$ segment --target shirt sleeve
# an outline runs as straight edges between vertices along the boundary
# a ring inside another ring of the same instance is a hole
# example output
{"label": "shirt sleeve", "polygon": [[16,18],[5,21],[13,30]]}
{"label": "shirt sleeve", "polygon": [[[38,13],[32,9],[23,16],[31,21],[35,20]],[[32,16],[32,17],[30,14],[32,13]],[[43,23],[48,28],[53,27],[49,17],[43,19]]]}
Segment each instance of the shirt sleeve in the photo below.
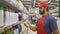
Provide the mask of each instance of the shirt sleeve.
{"label": "shirt sleeve", "polygon": [[50,18],[50,26],[51,30],[57,29],[58,28],[57,25],[57,21],[56,23],[57,19],[56,21],[53,17],[51,20]]}

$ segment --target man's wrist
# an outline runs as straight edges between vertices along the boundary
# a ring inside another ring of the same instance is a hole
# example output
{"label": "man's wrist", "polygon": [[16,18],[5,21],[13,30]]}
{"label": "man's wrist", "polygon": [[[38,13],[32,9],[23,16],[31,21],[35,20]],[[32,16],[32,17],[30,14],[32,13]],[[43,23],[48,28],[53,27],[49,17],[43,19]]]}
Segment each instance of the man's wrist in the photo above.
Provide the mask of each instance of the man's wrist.
{"label": "man's wrist", "polygon": [[32,26],[30,25],[27,27],[30,28]]}

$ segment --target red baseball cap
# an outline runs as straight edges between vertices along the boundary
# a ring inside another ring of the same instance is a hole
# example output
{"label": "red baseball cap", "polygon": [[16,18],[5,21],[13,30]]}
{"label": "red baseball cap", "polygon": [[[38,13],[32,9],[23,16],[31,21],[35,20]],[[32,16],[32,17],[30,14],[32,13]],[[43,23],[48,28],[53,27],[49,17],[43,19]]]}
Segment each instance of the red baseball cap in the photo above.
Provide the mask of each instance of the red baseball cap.
{"label": "red baseball cap", "polygon": [[40,2],[37,6],[37,8],[44,7],[42,6],[48,7],[48,4],[45,2]]}

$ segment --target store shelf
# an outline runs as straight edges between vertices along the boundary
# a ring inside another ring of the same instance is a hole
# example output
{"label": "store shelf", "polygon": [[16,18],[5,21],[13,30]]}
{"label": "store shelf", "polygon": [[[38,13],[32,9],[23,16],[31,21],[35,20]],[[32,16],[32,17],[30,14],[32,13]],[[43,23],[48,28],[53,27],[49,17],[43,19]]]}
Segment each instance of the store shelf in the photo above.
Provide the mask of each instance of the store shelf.
{"label": "store shelf", "polygon": [[[12,4],[11,4],[8,2],[4,0],[0,0],[0,5],[6,7],[8,7],[17,11],[21,12],[22,13],[26,13],[24,12],[20,9],[17,8],[19,7],[17,7]],[[20,23],[15,23],[7,26],[6,25],[2,28],[0,28],[0,33],[1,33],[9,29],[9,28],[13,28],[11,27],[19,24]]]}
{"label": "store shelf", "polygon": [[1,33],[11,28],[13,28],[11,27],[19,24],[20,23],[17,23],[7,26],[2,27],[4,28],[0,28],[0,33]]}
{"label": "store shelf", "polygon": [[[24,10],[22,10],[10,3],[5,0],[0,0],[0,5],[6,7],[8,7],[17,11],[23,13],[27,13],[25,12],[23,11],[27,11],[25,7]],[[3,28],[0,28],[0,33],[1,33],[9,29],[9,28],[13,28],[11,27],[19,24],[20,23],[16,23],[6,26],[5,24]]]}
{"label": "store shelf", "polygon": [[0,28],[0,33],[3,32],[4,32],[4,28]]}
{"label": "store shelf", "polygon": [[15,6],[4,0],[0,0],[0,5],[1,5],[5,7],[9,7],[20,12],[23,12]]}
{"label": "store shelf", "polygon": [[9,29],[9,28],[13,28],[10,26],[8,27],[6,27],[0,28],[0,33],[1,33]]}

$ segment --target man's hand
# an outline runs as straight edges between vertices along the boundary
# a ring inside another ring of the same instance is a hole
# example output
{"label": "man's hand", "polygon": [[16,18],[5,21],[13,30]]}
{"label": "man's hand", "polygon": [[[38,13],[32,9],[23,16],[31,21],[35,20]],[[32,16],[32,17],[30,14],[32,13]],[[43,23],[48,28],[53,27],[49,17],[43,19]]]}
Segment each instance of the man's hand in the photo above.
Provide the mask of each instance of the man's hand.
{"label": "man's hand", "polygon": [[31,26],[30,25],[29,21],[27,19],[26,22],[23,24],[27,27]]}
{"label": "man's hand", "polygon": [[29,28],[30,26],[30,24],[28,23],[24,23],[25,26]]}
{"label": "man's hand", "polygon": [[54,29],[53,32],[53,34],[59,34],[59,33],[58,29]]}

